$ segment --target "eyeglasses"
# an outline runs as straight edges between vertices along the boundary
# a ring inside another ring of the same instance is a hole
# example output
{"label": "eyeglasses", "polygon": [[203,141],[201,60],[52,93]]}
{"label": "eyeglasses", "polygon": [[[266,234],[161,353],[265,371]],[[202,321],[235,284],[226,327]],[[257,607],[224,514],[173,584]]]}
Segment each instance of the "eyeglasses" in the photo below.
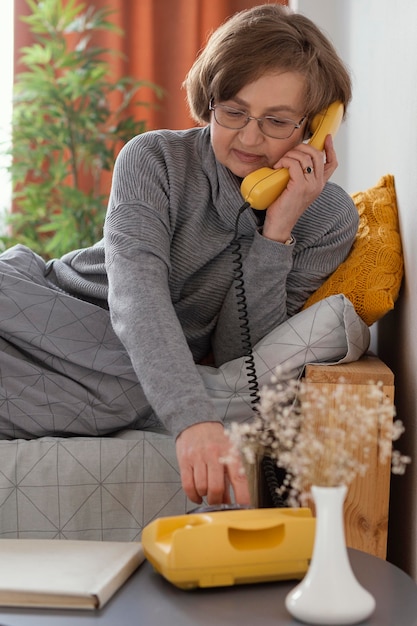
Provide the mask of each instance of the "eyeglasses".
{"label": "eyeglasses", "polygon": [[216,122],[222,127],[234,130],[238,130],[242,129],[248,124],[250,120],[255,120],[263,134],[269,137],[279,139],[285,139],[290,137],[296,129],[300,129],[306,118],[305,116],[297,123],[291,120],[284,118],[280,118],[273,116],[265,116],[258,118],[248,115],[244,111],[222,104],[214,104],[212,99],[209,104],[209,110],[213,112]]}

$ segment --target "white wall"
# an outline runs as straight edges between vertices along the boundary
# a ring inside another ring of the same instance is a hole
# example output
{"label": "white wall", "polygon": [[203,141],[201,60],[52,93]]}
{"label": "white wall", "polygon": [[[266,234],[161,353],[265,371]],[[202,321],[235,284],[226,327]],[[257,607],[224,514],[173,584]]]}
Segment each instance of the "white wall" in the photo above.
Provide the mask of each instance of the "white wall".
{"label": "white wall", "polygon": [[398,448],[412,456],[413,462],[404,477],[394,477],[392,481],[388,559],[407,571],[417,580],[417,370],[417,95],[417,1],[409,0],[394,3],[390,0],[297,0],[295,8],[315,21],[330,37],[351,70],[354,89],[354,96],[347,121],[337,143],[340,166],[334,178],[350,193],[372,187],[385,173],[393,174],[395,179],[405,263],[405,279],[401,294],[394,310],[373,328],[373,344],[379,355],[394,371],[396,378],[396,403],[398,415],[406,424],[406,432],[398,443]]}

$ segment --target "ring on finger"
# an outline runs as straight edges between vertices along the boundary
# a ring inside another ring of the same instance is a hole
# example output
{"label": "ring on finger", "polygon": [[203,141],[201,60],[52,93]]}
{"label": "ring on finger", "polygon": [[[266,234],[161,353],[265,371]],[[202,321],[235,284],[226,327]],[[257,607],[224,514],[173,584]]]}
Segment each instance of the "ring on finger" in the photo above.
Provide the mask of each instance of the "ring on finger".
{"label": "ring on finger", "polygon": [[308,167],[305,167],[303,171],[305,174],[309,174],[313,173],[313,168],[310,166],[306,166]]}

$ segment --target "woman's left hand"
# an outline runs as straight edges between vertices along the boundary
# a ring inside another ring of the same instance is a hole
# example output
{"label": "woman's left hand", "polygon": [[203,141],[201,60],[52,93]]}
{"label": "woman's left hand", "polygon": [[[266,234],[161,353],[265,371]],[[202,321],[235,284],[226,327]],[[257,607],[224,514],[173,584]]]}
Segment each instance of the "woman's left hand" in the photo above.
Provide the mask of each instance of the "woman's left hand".
{"label": "woman's left hand", "polygon": [[288,152],[273,166],[277,169],[284,167],[288,169],[290,178],[286,188],[278,198],[268,207],[263,228],[263,236],[270,239],[283,242],[290,238],[292,229],[300,217],[312,202],[319,196],[327,182],[338,166],[337,158],[334,148],[332,137],[328,135],[325,141],[324,152],[314,148],[309,144],[301,143]]}

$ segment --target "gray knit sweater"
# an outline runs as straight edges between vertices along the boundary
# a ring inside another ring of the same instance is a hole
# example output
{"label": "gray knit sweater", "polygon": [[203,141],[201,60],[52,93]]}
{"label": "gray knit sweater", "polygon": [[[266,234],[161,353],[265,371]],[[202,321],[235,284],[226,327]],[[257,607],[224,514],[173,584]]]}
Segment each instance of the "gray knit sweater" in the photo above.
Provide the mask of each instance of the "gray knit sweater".
{"label": "gray knit sweater", "polygon": [[[137,136],[124,147],[116,162],[103,240],[91,248],[73,252],[52,263],[50,277],[58,287],[77,296],[109,307],[115,331],[127,349],[139,380],[151,406],[168,429],[175,435],[194,422],[219,420],[195,365],[212,350],[217,365],[243,355],[233,276],[237,258],[232,249],[237,215],[242,203],[239,179],[216,161],[210,142],[210,128],[181,131],[154,131]],[[307,298],[347,256],[357,229],[358,215],[350,196],[334,184],[327,184],[321,195],[305,212],[293,230],[296,244],[286,245],[263,238],[258,229],[258,214],[250,209],[242,213],[237,230],[243,262],[243,271],[252,344],[300,309]]]}

